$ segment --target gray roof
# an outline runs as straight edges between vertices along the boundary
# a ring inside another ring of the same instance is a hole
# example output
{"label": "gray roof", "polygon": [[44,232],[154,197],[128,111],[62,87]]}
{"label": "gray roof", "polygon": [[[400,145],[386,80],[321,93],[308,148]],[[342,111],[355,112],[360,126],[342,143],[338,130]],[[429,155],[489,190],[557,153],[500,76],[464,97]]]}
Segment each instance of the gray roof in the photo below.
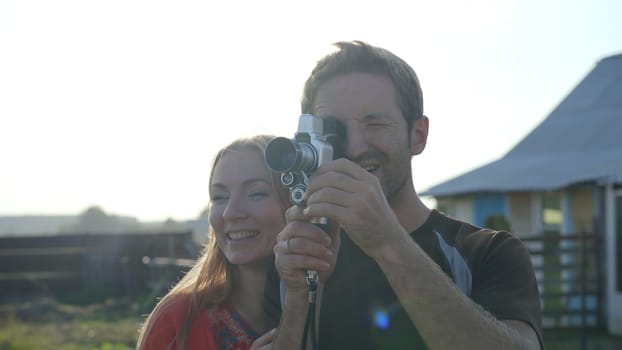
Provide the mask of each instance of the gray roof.
{"label": "gray roof", "polygon": [[560,189],[575,184],[588,182],[607,183],[622,183],[622,53],[601,60],[586,77],[551,113],[546,119],[507,154],[500,159],[424,191],[421,195],[446,196],[482,192],[537,191]]}

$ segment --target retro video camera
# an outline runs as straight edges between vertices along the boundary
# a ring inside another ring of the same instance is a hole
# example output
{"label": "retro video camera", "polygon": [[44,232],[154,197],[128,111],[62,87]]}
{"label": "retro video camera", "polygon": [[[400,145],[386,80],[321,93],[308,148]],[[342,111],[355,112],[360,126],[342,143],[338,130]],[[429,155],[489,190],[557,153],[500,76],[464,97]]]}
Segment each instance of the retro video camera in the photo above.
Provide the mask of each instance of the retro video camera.
{"label": "retro video camera", "polygon": [[290,190],[289,197],[291,202],[296,205],[304,205],[304,197],[309,181],[309,177],[318,167],[327,162],[343,156],[341,145],[344,135],[344,128],[339,122],[333,119],[324,119],[308,114],[303,114],[299,116],[298,129],[293,140],[283,137],[277,137],[270,141],[265,150],[265,160],[268,166],[273,170],[281,173],[280,182]]}

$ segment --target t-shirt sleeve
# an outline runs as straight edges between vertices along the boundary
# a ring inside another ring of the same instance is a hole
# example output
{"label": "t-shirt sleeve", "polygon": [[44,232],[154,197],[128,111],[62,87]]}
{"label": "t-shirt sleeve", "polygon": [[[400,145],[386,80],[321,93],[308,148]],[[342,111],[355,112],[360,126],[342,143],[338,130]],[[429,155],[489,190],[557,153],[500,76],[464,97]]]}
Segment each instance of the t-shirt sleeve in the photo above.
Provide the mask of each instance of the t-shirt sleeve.
{"label": "t-shirt sleeve", "polygon": [[471,298],[497,318],[501,320],[518,320],[530,324],[542,343],[541,309],[539,292],[530,255],[523,242],[514,236],[504,231],[494,232],[484,230],[471,234],[467,239],[472,246],[470,260],[472,265],[473,275],[473,288]]}

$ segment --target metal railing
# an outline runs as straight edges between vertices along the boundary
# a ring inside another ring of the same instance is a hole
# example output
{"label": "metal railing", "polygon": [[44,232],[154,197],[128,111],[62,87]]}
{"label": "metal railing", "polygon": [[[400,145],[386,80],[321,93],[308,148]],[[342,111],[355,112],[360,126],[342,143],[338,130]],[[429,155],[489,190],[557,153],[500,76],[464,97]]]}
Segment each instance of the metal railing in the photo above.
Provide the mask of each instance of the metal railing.
{"label": "metal railing", "polygon": [[602,254],[603,249],[601,238],[598,234],[582,232],[583,233],[563,234],[556,232],[546,232],[540,235],[520,238],[526,245],[531,255],[540,292],[542,308],[543,328],[575,328],[584,330],[591,329],[600,329],[604,327],[603,303],[604,295],[603,265]]}

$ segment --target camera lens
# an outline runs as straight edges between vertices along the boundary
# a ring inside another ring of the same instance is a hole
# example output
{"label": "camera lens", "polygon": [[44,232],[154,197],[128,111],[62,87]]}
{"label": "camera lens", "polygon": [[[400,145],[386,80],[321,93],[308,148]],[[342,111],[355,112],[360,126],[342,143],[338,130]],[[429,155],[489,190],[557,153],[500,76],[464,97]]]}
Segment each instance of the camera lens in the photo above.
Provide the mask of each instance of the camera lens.
{"label": "camera lens", "polygon": [[265,150],[265,159],[267,164],[271,169],[279,172],[296,171],[301,171],[310,172],[315,168],[317,160],[316,152],[312,145],[304,142],[295,142],[289,139],[282,137],[277,137],[270,141]]}
{"label": "camera lens", "polygon": [[296,151],[295,146],[291,140],[283,137],[277,137],[270,141],[265,150],[265,158],[266,162],[270,168],[276,171],[283,172],[290,170],[296,162]]}

